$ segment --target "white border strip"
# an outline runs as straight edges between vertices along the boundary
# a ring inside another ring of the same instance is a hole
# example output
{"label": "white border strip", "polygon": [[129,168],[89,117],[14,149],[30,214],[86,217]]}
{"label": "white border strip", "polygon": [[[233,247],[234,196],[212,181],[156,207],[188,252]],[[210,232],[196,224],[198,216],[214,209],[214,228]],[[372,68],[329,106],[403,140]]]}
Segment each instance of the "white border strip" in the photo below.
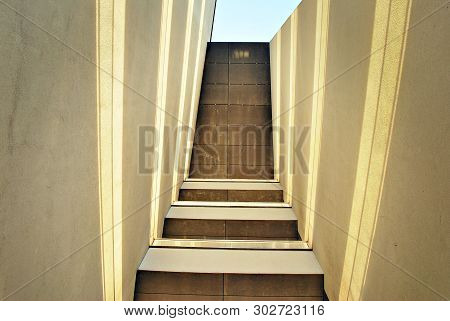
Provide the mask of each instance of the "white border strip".
{"label": "white border strip", "polygon": [[203,207],[171,207],[165,219],[194,219],[217,220],[259,220],[266,221],[264,220],[273,221],[297,221],[297,218],[292,208],[230,208],[217,207],[213,208]]}
{"label": "white border strip", "polygon": [[194,248],[228,249],[233,249],[264,250],[262,249],[271,250],[311,250],[306,242],[298,241],[278,241],[256,240],[209,240],[193,239],[189,240],[183,239],[159,239],[154,242],[153,246],[158,247],[171,247]]}
{"label": "white border strip", "polygon": [[237,182],[256,183],[279,183],[279,181],[274,179],[268,180],[248,179],[215,179],[195,178],[188,178],[184,181],[187,182]]}
{"label": "white border strip", "polygon": [[214,207],[246,207],[269,208],[291,208],[290,204],[286,203],[278,202],[213,202],[191,201],[176,201],[172,206],[181,206]]}

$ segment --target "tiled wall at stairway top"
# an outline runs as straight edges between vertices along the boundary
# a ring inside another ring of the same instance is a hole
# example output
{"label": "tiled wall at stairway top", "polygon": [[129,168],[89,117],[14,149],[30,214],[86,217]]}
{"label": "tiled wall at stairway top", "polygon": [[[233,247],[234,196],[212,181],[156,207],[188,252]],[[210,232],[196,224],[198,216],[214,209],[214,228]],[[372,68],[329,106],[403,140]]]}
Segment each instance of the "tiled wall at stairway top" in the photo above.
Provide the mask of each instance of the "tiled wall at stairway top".
{"label": "tiled wall at stairway top", "polygon": [[272,117],[270,83],[270,68],[269,45],[265,43],[210,43],[208,47],[202,85],[202,90],[198,112],[195,139],[191,163],[190,176],[194,178],[239,178],[262,179],[273,178]]}

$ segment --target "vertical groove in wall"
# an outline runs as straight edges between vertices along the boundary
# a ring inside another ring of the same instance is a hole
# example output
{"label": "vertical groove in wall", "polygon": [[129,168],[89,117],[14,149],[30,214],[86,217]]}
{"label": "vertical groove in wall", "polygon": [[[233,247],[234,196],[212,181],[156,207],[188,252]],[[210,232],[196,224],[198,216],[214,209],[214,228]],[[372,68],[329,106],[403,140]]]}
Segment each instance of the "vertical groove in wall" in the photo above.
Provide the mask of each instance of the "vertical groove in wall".
{"label": "vertical groove in wall", "polygon": [[101,138],[100,115],[100,75],[100,69],[99,65],[100,61],[99,56],[100,56],[99,39],[99,19],[100,15],[99,10],[99,4],[96,0],[96,79],[96,98],[97,120],[97,142],[98,148],[97,153],[98,173],[99,189],[98,187],[99,205],[99,218],[101,253],[102,288],[102,297],[105,301],[107,296],[106,285],[105,265],[104,256],[104,245],[105,247],[103,236],[104,231],[103,226],[103,219],[102,196],[102,188],[101,165],[101,151],[100,147],[101,143],[100,136]]}
{"label": "vertical groove in wall", "polygon": [[294,126],[295,110],[295,103],[296,99],[295,95],[296,79],[297,46],[296,44],[297,40],[298,20],[298,10],[295,10],[291,16],[290,47],[290,76],[289,74],[290,84],[289,109],[287,117],[288,117],[287,142],[287,160],[288,164],[287,169],[286,200],[284,200],[292,205],[293,179],[294,149],[294,134],[293,130]]}
{"label": "vertical groove in wall", "polygon": [[190,107],[190,111],[188,135],[186,143],[186,153],[188,153],[185,164],[185,173],[184,178],[186,179],[189,175],[189,167],[191,160],[191,153],[193,144],[196,116],[195,118],[197,103],[198,105],[198,95],[197,95],[199,84],[198,80],[200,72],[199,73],[200,63],[201,47],[203,39],[203,34],[204,24],[206,5],[206,0],[202,0],[200,20],[199,36],[197,44],[197,53],[195,61],[194,71],[194,75],[193,80],[194,82]]}
{"label": "vertical groove in wall", "polygon": [[155,172],[154,178],[152,184],[152,198],[151,196],[152,206],[151,215],[152,221],[150,237],[150,245],[154,239],[157,238],[160,233],[159,229],[160,215],[159,202],[162,171],[162,159],[164,144],[164,129],[165,111],[167,87],[168,71],[167,73],[169,56],[171,29],[171,24],[173,0],[163,1],[160,37],[160,46],[158,72],[157,107],[155,122],[155,126],[157,141],[154,152],[155,156],[154,166]]}
{"label": "vertical groove in wall", "polygon": [[276,53],[276,61],[272,64],[275,69],[276,81],[274,82],[275,86],[276,99],[273,102],[272,110],[273,114],[273,129],[274,127],[273,134],[274,160],[274,176],[275,180],[279,181],[280,179],[280,120],[280,112],[281,96],[280,98],[281,86],[281,34],[280,32],[276,35],[274,53]]}
{"label": "vertical groove in wall", "polygon": [[[231,65],[230,60],[230,45],[228,42],[227,47],[227,68],[228,72],[227,77],[228,81],[227,88],[227,98],[228,106],[226,107],[227,109],[227,114],[229,109],[230,111],[230,88],[231,84],[230,79],[230,69]],[[230,176],[230,166],[226,166],[226,177],[229,178]],[[227,120],[227,141],[228,139],[229,125]],[[227,194],[227,198],[228,200],[228,196]]]}
{"label": "vertical groove in wall", "polygon": [[114,263],[115,285],[115,300],[122,300],[123,296],[122,245],[123,220],[122,201],[122,187],[123,181],[122,172],[123,168],[122,164],[123,160],[123,102],[124,86],[123,82],[124,76],[125,33],[125,20],[126,0],[114,0],[113,5],[113,102],[113,111],[112,118],[113,130],[112,134],[113,140],[112,148],[113,162],[113,178],[112,182],[113,196],[114,243]]}
{"label": "vertical groove in wall", "polygon": [[317,7],[317,21],[321,21],[320,28],[317,29],[316,36],[316,58],[314,75],[315,83],[314,87],[313,104],[311,127],[311,138],[310,149],[311,149],[309,162],[311,170],[308,179],[307,214],[307,231],[306,240],[312,248],[313,236],[313,229],[316,206],[315,201],[317,184],[318,170],[318,166],[320,155],[320,145],[322,126],[322,118],[324,99],[324,95],[326,76],[327,48],[328,42],[329,6],[329,0],[323,0]]}
{"label": "vertical groove in wall", "polygon": [[388,19],[385,18],[389,15],[390,5],[387,3],[378,2],[375,8],[374,24],[372,37],[371,52],[378,48],[383,48],[380,52],[373,54],[370,59],[368,74],[368,80],[365,104],[365,108],[361,130],[361,135],[357,169],[351,214],[348,233],[349,235],[346,246],[346,250],[344,260],[344,266],[341,281],[339,295],[340,299],[348,300],[350,291],[351,280],[353,276],[356,256],[357,239],[360,232],[361,222],[361,216],[363,211],[370,163],[370,156],[372,152],[372,145],[375,132],[375,121],[378,109],[380,85],[382,77],[382,68],[384,57],[384,47],[386,43]]}
{"label": "vertical groove in wall", "polygon": [[[403,63],[404,47],[407,35],[406,29],[409,21],[410,7],[409,1],[402,2],[391,2],[386,19],[388,23],[387,26],[381,71],[381,79],[379,83],[379,89],[375,115],[373,120],[374,126],[373,136],[369,138],[367,142],[370,148],[366,187],[357,238],[353,267],[347,299],[361,299],[364,282],[368,264],[372,251],[372,244],[377,222],[382,188],[384,179],[387,155],[390,142],[392,123],[395,113],[398,95],[399,77]],[[395,37],[396,41],[389,41]]]}
{"label": "vertical groove in wall", "polygon": [[98,191],[99,195],[99,216],[100,220],[99,224],[100,228],[101,256],[102,282],[103,300],[109,300],[110,296],[107,287],[108,278],[106,274],[106,267],[107,263],[105,260],[105,240],[103,236],[105,231],[104,229],[103,222],[104,218],[103,214],[102,184],[102,169],[101,138],[102,134],[101,129],[101,120],[100,97],[101,93],[100,84],[100,5],[98,0],[96,2],[96,73],[97,80],[96,83],[96,96],[97,118],[97,134],[98,154],[97,158],[98,166],[98,173],[99,187]]}
{"label": "vertical groove in wall", "polygon": [[104,294],[104,300],[115,300],[115,294],[114,249],[114,228],[113,205],[113,164],[112,160],[113,156],[112,151],[113,140],[112,131],[113,126],[112,122],[113,106],[113,63],[112,59],[113,49],[113,1],[97,1],[97,67],[97,111],[98,115],[99,183],[100,202],[101,232],[103,280]]}
{"label": "vertical groove in wall", "polygon": [[214,0],[214,6],[212,22],[210,35],[209,40],[211,43],[213,34],[215,18],[217,6],[217,0]]}
{"label": "vertical groove in wall", "polygon": [[[172,186],[174,187],[172,191],[172,202],[176,201],[178,197],[180,178],[179,172],[180,168],[180,164],[182,160],[180,150],[184,149],[181,143],[181,138],[185,129],[185,124],[183,123],[185,107],[186,107],[186,102],[187,78],[189,62],[189,56],[191,45],[191,37],[192,25],[194,10],[194,0],[189,0],[187,16],[185,37],[184,44],[184,49],[182,73],[181,90],[179,102],[178,124],[177,128],[176,149],[174,161],[174,169]],[[184,178],[184,174],[183,174],[181,182]]]}

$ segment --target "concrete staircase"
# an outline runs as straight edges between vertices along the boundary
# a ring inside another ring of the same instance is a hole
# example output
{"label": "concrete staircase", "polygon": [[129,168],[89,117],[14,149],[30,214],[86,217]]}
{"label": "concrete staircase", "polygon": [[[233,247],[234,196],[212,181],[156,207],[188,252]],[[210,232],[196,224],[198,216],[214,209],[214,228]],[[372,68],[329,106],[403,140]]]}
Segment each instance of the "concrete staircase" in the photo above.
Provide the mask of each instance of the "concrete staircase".
{"label": "concrete staircase", "polygon": [[150,248],[137,274],[135,300],[142,300],[236,300],[323,300],[323,275],[320,267],[311,251],[238,250],[209,249]]}
{"label": "concrete staircase", "polygon": [[173,203],[165,219],[162,239],[155,240],[145,257],[137,273],[135,300],[323,300],[323,273],[313,253],[298,233],[297,218],[289,204],[284,202],[283,188],[273,178],[273,152],[271,136],[270,77],[268,44],[242,44],[212,43],[208,48],[194,147],[191,164],[190,177],[181,187],[178,200]]}

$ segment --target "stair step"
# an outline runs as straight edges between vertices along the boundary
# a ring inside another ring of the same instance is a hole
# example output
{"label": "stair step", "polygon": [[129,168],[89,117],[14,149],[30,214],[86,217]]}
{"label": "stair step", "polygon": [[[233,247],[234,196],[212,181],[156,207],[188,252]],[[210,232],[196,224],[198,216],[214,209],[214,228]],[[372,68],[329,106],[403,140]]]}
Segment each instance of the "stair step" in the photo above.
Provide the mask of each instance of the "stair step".
{"label": "stair step", "polygon": [[296,220],[287,221],[251,220],[222,220],[174,219],[166,218],[164,224],[163,236],[164,238],[211,239],[224,239],[261,240],[265,239],[276,240],[298,240],[299,238]]}
{"label": "stair step", "polygon": [[247,274],[289,274],[296,275],[305,274],[310,275],[312,274],[323,275],[323,272],[313,252],[309,251],[246,250],[204,249],[153,248],[149,248],[139,268],[139,271],[168,272],[201,273]]}
{"label": "stair step", "polygon": [[216,240],[194,239],[158,239],[153,241],[152,247],[162,247],[185,248],[196,248],[203,249],[207,248],[216,249],[245,249],[268,250],[310,250],[310,249],[307,243],[302,241],[289,241],[275,240],[277,241],[269,240]]}
{"label": "stair step", "polygon": [[274,182],[267,182],[245,181],[234,181],[228,180],[230,181],[187,181],[182,184],[181,189],[188,190],[186,189],[215,190],[262,190],[283,191],[282,187],[280,183]]}
{"label": "stair step", "polygon": [[238,202],[283,202],[283,190],[224,190],[202,189],[181,189],[179,195],[179,201],[212,201],[217,202],[221,201]]}
{"label": "stair step", "polygon": [[204,201],[176,201],[171,205],[174,206],[197,207],[235,207],[252,208],[250,207],[257,208],[291,208],[291,204],[280,202],[224,202],[220,201],[218,202]]}
{"label": "stair step", "polygon": [[259,220],[261,221],[266,220],[271,221],[275,220],[280,221],[285,221],[298,220],[292,208],[283,207],[263,208],[250,208],[228,207],[178,207],[174,206],[170,208],[166,218],[171,219],[185,219],[226,220]]}
{"label": "stair step", "polygon": [[232,182],[253,183],[279,183],[277,180],[273,179],[245,179],[225,178],[194,178],[190,177],[186,179],[186,182],[205,182],[209,183],[214,182],[226,182],[224,183]]}
{"label": "stair step", "polygon": [[135,300],[259,300],[323,300],[323,272],[312,251],[233,250],[207,249],[184,249],[150,248],[139,268],[136,280]]}
{"label": "stair step", "polygon": [[322,301],[324,296],[323,283],[323,275],[316,274],[310,275],[299,274],[295,275],[272,274],[268,275],[258,274],[228,274],[216,273],[212,274],[198,273],[166,272],[158,272],[138,271],[136,279],[135,301]]}

